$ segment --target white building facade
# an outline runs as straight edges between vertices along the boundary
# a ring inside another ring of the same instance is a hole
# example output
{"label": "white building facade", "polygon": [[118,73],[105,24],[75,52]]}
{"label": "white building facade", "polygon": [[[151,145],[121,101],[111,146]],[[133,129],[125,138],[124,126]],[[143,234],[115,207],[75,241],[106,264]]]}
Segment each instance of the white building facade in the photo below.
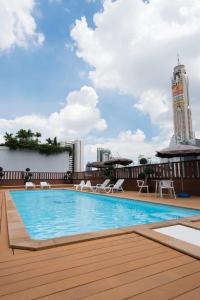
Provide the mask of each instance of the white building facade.
{"label": "white building facade", "polygon": [[61,143],[64,145],[70,146],[72,150],[71,152],[67,151],[60,153],[48,155],[44,154],[40,154],[39,152],[31,150],[22,150],[24,149],[11,150],[5,146],[0,146],[0,166],[6,171],[23,171],[27,168],[30,168],[32,172],[65,172],[69,171],[74,172],[80,172],[84,170],[84,153],[83,142],[79,140],[75,140],[77,141]]}

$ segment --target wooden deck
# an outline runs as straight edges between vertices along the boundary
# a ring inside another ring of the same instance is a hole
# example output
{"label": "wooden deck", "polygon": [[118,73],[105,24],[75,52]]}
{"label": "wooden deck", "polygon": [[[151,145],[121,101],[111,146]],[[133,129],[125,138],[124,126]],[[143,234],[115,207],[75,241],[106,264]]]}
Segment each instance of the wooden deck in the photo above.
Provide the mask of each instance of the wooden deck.
{"label": "wooden deck", "polygon": [[112,299],[132,299],[143,300],[148,299],[157,300],[161,299],[194,300],[200,299],[200,260],[191,257],[134,233],[85,242],[49,249],[39,251],[15,250],[10,249],[8,245],[7,222],[6,223],[5,205],[1,191],[0,198],[0,214],[1,218],[0,237],[0,299],[14,300],[41,299]]}

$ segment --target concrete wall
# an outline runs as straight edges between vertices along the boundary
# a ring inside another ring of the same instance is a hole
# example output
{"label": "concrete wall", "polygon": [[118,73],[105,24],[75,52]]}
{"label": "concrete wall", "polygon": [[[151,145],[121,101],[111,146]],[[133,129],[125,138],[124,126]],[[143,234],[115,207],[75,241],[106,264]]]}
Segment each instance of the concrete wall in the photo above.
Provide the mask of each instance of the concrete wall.
{"label": "concrete wall", "polygon": [[39,154],[38,152],[29,150],[10,150],[8,147],[0,146],[0,166],[6,171],[22,171],[26,169],[26,168],[30,168],[32,172],[65,172],[69,170],[69,152],[62,152],[64,153],[50,155],[48,156],[44,154]]}

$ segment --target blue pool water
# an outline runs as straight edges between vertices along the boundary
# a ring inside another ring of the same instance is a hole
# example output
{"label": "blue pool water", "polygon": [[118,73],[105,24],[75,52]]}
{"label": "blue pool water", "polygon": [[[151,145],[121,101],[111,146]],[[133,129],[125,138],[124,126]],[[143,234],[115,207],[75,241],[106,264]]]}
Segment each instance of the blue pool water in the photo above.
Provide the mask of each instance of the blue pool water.
{"label": "blue pool water", "polygon": [[32,239],[46,239],[96,231],[107,229],[131,226],[181,218],[200,214],[200,210],[187,209],[183,208],[137,201],[132,201],[114,197],[110,197],[106,195],[97,195],[66,190],[47,190],[43,191],[12,191],[10,193],[22,218],[28,232]]}

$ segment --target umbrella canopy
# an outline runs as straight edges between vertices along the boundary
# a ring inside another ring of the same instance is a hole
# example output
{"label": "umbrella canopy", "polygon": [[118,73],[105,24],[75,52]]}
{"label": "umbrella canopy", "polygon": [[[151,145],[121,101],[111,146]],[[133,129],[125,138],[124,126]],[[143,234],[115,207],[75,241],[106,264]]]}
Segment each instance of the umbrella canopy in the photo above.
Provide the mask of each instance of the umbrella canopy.
{"label": "umbrella canopy", "polygon": [[172,147],[165,148],[157,152],[156,156],[162,158],[182,157],[189,156],[199,156],[200,154],[200,147],[189,145],[178,144]]}
{"label": "umbrella canopy", "polygon": [[[172,147],[169,147],[157,152],[156,156],[162,158],[166,158],[179,157],[180,159],[180,164],[181,162],[181,157],[192,156],[199,156],[200,154],[200,147],[189,145],[178,144]],[[181,167],[180,169],[180,173],[181,185],[182,193],[179,194],[179,196],[182,196],[184,194],[183,191],[184,187],[183,186],[183,172]],[[187,197],[188,196],[190,195],[186,193]]]}
{"label": "umbrella canopy", "polygon": [[110,159],[106,161],[103,162],[104,166],[120,165],[126,166],[132,163],[133,161],[131,159],[123,158],[113,158],[111,159]]}
{"label": "umbrella canopy", "polygon": [[91,162],[87,164],[88,167],[99,168],[104,168],[107,166],[103,166],[105,165],[101,162],[97,161],[93,162]]}

